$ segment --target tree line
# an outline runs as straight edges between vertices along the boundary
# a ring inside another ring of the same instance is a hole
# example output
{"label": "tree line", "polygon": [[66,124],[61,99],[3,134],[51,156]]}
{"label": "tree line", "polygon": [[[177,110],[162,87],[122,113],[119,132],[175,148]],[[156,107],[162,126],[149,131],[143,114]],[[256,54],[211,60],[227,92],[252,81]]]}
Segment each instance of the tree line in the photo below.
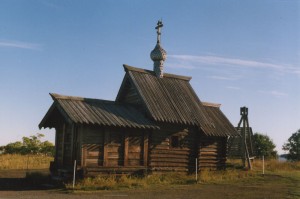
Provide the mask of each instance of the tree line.
{"label": "tree line", "polygon": [[41,138],[45,135],[38,133],[34,135],[28,137],[24,137],[22,138],[22,142],[20,141],[10,143],[4,146],[0,146],[0,151],[5,154],[20,154],[24,155],[31,154],[42,154],[47,155],[54,156],[55,147],[54,146],[51,142],[47,141],[41,141]]}
{"label": "tree line", "polygon": [[[41,139],[44,135],[39,133],[32,136],[22,138],[22,142],[19,141],[7,144],[6,146],[0,146],[0,152],[7,154],[24,154],[22,155],[31,154],[44,154],[54,156],[55,151],[55,147],[51,142],[47,141],[42,142]],[[277,158],[279,153],[275,150],[276,146],[270,137],[266,135],[259,133],[255,133],[253,136],[253,146],[255,155],[258,157],[264,156],[266,158]],[[288,152],[286,156],[287,159],[293,161],[300,161],[300,129],[293,134],[282,147],[283,150]]]}
{"label": "tree line", "polygon": [[[256,156],[260,157],[263,156],[266,158],[277,158],[278,154],[276,150],[275,151],[276,146],[273,142],[271,138],[269,136],[258,133],[255,133],[253,137],[254,152]],[[300,161],[300,128],[299,130],[292,134],[292,135],[282,147],[283,150],[288,152],[285,156],[288,160],[293,161]]]}

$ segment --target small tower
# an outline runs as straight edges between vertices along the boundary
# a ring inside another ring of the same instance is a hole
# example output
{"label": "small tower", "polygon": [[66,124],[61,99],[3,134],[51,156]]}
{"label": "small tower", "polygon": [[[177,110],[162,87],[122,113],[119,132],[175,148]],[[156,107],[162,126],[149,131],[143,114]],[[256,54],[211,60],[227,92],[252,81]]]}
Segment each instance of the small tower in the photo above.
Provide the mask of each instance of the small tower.
{"label": "small tower", "polygon": [[242,159],[243,165],[246,169],[246,160],[248,164],[248,168],[250,169],[252,168],[251,161],[249,160],[254,159],[254,158],[253,141],[253,134],[252,129],[249,124],[248,115],[248,108],[246,107],[242,107],[241,106],[240,111],[241,118],[236,129],[239,132],[240,136],[234,136],[229,138],[228,143],[228,156],[231,158],[235,158]]}
{"label": "small tower", "polygon": [[157,77],[162,78],[163,78],[163,68],[164,60],[165,62],[167,56],[166,51],[162,48],[160,44],[161,44],[160,37],[161,33],[161,29],[163,26],[162,22],[163,21],[159,20],[155,29],[157,29],[157,43],[154,49],[151,51],[150,56],[154,63],[153,71],[154,71]]}

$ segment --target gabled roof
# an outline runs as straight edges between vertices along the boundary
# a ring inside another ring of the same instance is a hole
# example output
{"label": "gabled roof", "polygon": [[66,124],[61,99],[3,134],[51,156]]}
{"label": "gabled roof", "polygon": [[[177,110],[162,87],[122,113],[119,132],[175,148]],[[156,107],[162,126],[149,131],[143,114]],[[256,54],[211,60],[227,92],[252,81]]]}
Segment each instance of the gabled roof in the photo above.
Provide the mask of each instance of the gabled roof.
{"label": "gabled roof", "polygon": [[135,128],[154,129],[159,127],[145,117],[131,105],[127,105],[121,104],[111,101],[78,97],[69,96],[65,96],[51,93],[51,97],[53,98],[54,102],[43,119],[39,125],[40,128],[52,127],[54,126],[50,126],[48,121],[54,113],[54,111],[58,109],[65,119],[75,123],[84,124],[89,124],[105,126],[128,127]]}
{"label": "gabled roof", "polygon": [[208,102],[202,102],[206,111],[209,115],[213,122],[216,129],[217,129],[216,131],[219,137],[220,136],[235,136],[239,135],[235,128],[228,119],[223,113],[220,108],[221,104],[217,104]]}
{"label": "gabled roof", "polygon": [[[209,112],[207,111],[189,83],[191,77],[182,76],[165,73],[164,74],[163,78],[156,77],[153,71],[151,71],[124,65],[124,68],[126,72],[125,78],[128,78],[129,80],[135,88],[148,113],[153,120],[157,122],[165,122],[199,126],[206,135],[223,136],[233,134],[227,130],[223,133],[219,132],[222,128],[216,128],[220,125],[217,125],[215,119],[211,118]],[[120,101],[125,91],[121,85],[116,101]],[[234,135],[235,129],[233,133]]]}

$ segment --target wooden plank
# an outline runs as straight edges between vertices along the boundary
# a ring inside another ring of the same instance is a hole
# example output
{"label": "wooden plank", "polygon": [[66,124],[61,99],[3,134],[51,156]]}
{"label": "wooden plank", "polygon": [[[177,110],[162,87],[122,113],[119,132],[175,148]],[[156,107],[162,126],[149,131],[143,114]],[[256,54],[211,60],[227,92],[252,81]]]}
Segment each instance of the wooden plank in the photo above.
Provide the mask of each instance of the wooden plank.
{"label": "wooden plank", "polygon": [[135,159],[137,160],[133,159],[131,159],[128,161],[128,165],[131,166],[135,166],[140,165],[140,159]]}
{"label": "wooden plank", "polygon": [[64,140],[66,128],[66,124],[64,122],[63,126],[62,135],[62,142],[61,140],[62,148],[62,155],[61,157],[62,161],[61,163],[63,166],[64,162]]}
{"label": "wooden plank", "polygon": [[129,142],[129,138],[127,132],[125,132],[124,145],[124,166],[127,166],[128,164],[128,152]]}
{"label": "wooden plank", "polygon": [[139,161],[141,156],[140,152],[136,153],[132,153],[134,152],[128,154],[128,158],[129,160],[134,159],[139,159]]}
{"label": "wooden plank", "polygon": [[134,146],[130,145],[128,148],[128,152],[131,153],[141,153],[142,149],[141,151],[141,146],[139,145],[132,145]]}
{"label": "wooden plank", "polygon": [[169,150],[170,147],[169,146],[161,145],[157,145],[152,147],[151,148],[155,150],[155,149],[158,150]]}
{"label": "wooden plank", "polygon": [[144,136],[143,151],[143,165],[146,166],[148,165],[148,156],[149,140],[149,133],[147,130],[145,133],[144,131]]}
{"label": "wooden plank", "polygon": [[103,166],[107,166],[109,165],[108,158],[108,151],[109,137],[109,133],[106,128],[104,131],[104,140],[103,155]]}
{"label": "wooden plank", "polygon": [[119,151],[120,145],[115,146],[109,145],[105,147],[107,148],[106,149],[108,153],[118,153]]}
{"label": "wooden plank", "polygon": [[164,159],[158,158],[154,158],[150,160],[152,161],[151,162],[161,163],[159,162],[166,163],[189,163],[190,160],[188,158],[176,159],[172,158],[166,159],[168,158]]}
{"label": "wooden plank", "polygon": [[171,154],[169,153],[176,154],[189,155],[190,153],[190,151],[188,150],[172,150],[172,153],[171,150],[164,150],[152,149],[151,151],[151,155],[154,154]]}
{"label": "wooden plank", "polygon": [[158,158],[164,159],[169,158],[179,159],[184,158],[182,159],[186,158],[189,158],[190,155],[182,154],[176,154],[168,153],[170,154],[163,153],[165,154],[151,154],[151,159]]}
{"label": "wooden plank", "polygon": [[152,162],[151,160],[150,165],[152,167],[157,167],[155,166],[160,167],[181,167],[188,168],[188,165],[185,163],[169,162]]}

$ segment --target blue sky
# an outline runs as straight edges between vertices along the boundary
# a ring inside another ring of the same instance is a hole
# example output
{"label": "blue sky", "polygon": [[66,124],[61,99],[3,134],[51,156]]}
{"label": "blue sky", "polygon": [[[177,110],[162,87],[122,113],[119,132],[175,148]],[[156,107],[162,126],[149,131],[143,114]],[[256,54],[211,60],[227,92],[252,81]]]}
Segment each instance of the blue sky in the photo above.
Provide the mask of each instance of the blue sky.
{"label": "blue sky", "polygon": [[124,75],[122,63],[151,70],[153,64],[150,58],[150,52],[154,48],[156,40],[155,26],[158,19],[162,19],[164,24],[162,31],[162,44],[168,55],[165,65],[165,72],[192,76],[191,84],[202,101],[221,103],[221,108],[233,124],[237,125],[240,118],[239,109],[242,105],[249,107],[249,121],[254,131],[269,135],[277,146],[277,150],[281,153],[281,146],[300,126],[300,0],[264,0],[224,1],[220,0],[186,1],[127,0],[122,1],[112,0],[85,1],[73,0],[0,0],[0,131],[1,135],[0,146],[19,140],[24,136],[32,135],[38,132],[45,134],[47,140],[54,141],[54,130],[39,130],[38,125],[52,103],[49,92],[53,92],[61,94],[114,100]]}

